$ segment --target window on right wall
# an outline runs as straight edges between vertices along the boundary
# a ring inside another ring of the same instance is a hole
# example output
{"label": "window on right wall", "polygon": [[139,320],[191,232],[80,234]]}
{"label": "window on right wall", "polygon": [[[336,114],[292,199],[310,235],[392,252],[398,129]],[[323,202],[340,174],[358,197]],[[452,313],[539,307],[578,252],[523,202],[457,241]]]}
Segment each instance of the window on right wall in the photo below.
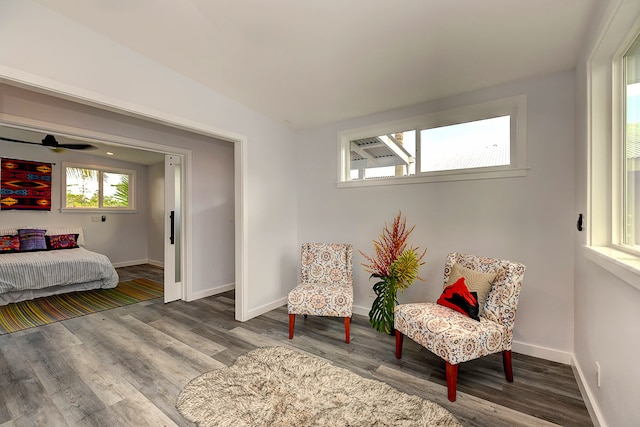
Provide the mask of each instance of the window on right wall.
{"label": "window on right wall", "polygon": [[640,201],[640,36],[638,36],[623,57],[624,69],[624,83],[622,88],[624,103],[624,113],[621,118],[624,122],[623,129],[622,172],[621,176],[623,181],[622,190],[622,206],[620,210],[622,214],[621,223],[621,245],[636,250],[640,250],[640,211],[638,205]]}
{"label": "window on right wall", "polygon": [[639,137],[640,115],[640,3],[636,0],[621,0],[612,3],[605,14],[603,23],[586,58],[584,76],[586,85],[584,95],[586,101],[584,113],[585,125],[584,136],[588,142],[586,157],[586,199],[587,215],[584,253],[587,258],[634,287],[640,290],[640,165],[640,146]]}

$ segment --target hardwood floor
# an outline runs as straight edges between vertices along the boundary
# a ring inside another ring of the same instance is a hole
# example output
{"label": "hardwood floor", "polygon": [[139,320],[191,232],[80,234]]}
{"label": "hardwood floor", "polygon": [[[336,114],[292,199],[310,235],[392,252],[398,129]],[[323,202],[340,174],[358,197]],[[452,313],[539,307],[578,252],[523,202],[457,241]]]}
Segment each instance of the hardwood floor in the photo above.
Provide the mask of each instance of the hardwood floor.
{"label": "hardwood floor", "polygon": [[[243,323],[234,320],[234,292],[227,292],[189,303],[181,301],[164,304],[161,299],[152,300],[24,331],[0,336],[0,426],[191,426],[175,409],[176,398],[183,386],[201,373],[232,364],[239,355],[260,346],[285,346],[324,358],[366,377],[383,381],[403,391],[437,402],[452,412],[466,426],[591,426],[591,422],[570,367],[519,354],[513,353],[514,383],[505,382],[501,355],[493,355],[459,365],[458,400],[452,404],[446,397],[444,362],[410,340],[405,338],[402,360],[394,357],[394,337],[376,333],[369,325],[367,317],[354,315],[351,325],[351,344],[344,344],[343,320],[297,316],[294,340],[289,340],[286,307],[282,307]],[[162,281],[162,270],[155,266],[118,268],[122,281],[140,276]]]}

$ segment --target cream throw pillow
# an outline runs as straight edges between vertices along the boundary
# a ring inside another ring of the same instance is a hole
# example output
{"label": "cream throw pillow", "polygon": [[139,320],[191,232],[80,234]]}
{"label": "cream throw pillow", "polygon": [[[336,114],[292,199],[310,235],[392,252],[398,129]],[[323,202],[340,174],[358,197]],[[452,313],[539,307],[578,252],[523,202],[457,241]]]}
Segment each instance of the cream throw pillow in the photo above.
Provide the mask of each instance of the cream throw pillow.
{"label": "cream throw pillow", "polygon": [[498,272],[484,273],[464,267],[462,265],[455,263],[452,268],[450,275],[445,285],[445,287],[454,283],[462,277],[465,277],[465,283],[470,292],[476,292],[479,306],[479,315],[483,314],[485,302],[492,286],[492,283],[495,279]]}

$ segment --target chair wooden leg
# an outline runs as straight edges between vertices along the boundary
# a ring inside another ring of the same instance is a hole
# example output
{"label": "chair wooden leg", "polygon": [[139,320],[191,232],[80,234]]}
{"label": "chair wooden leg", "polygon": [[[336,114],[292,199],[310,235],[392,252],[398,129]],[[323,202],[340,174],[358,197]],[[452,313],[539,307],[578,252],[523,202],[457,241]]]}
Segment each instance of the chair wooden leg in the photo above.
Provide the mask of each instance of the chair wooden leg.
{"label": "chair wooden leg", "polygon": [[351,318],[350,317],[346,317],[344,318],[345,334],[345,341],[347,344],[350,343],[350,322]]}
{"label": "chair wooden leg", "polygon": [[402,354],[403,341],[404,335],[400,332],[397,330],[395,330],[396,344],[396,358],[399,359],[401,358]]}
{"label": "chair wooden leg", "polygon": [[292,339],[294,335],[295,316],[295,314],[289,314],[289,339]]}
{"label": "chair wooden leg", "polygon": [[458,364],[453,365],[446,361],[446,377],[448,392],[448,397],[449,401],[454,402],[456,401],[456,388],[457,384]]}
{"label": "chair wooden leg", "polygon": [[505,350],[502,352],[503,360],[503,365],[504,367],[506,380],[509,382],[513,382],[512,358],[512,354],[511,350]]}

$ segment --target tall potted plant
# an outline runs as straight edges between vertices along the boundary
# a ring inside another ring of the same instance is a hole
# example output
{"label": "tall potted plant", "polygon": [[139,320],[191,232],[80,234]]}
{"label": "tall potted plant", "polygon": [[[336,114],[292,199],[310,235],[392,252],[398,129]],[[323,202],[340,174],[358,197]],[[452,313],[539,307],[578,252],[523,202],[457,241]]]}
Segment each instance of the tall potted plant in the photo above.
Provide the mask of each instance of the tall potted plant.
{"label": "tall potted plant", "polygon": [[421,253],[418,247],[408,247],[407,239],[416,226],[407,229],[406,220],[399,211],[390,228],[386,222],[378,241],[374,240],[375,255],[370,256],[358,250],[368,263],[361,263],[365,271],[371,273],[370,278],[380,279],[372,286],[376,296],[369,313],[370,324],[379,332],[394,333],[394,309],[397,302],[397,291],[409,288],[416,279],[424,280],[418,276],[420,265],[425,264],[422,260],[427,252],[425,248]]}

